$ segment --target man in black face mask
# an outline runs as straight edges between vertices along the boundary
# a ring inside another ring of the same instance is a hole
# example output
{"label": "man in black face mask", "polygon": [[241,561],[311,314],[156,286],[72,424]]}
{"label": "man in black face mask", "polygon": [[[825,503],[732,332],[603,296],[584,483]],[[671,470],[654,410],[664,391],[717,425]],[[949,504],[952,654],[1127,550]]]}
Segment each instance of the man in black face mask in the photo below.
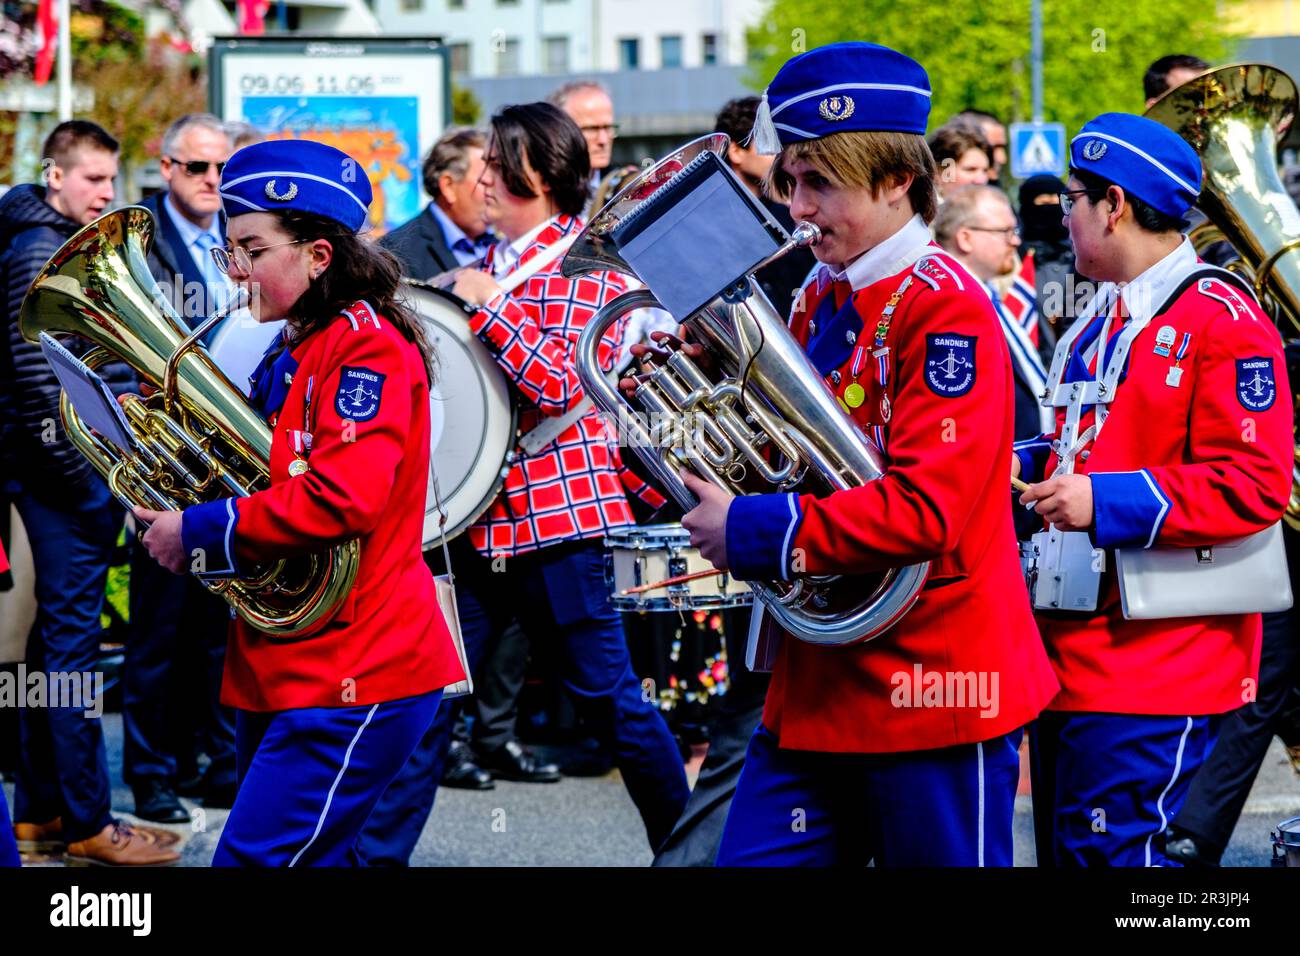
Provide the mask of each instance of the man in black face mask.
{"label": "man in black face mask", "polygon": [[1072,323],[1078,312],[1077,306],[1087,301],[1093,289],[1075,271],[1075,258],[1063,220],[1059,197],[1066,185],[1056,176],[1043,174],[1030,177],[1019,187],[1019,213],[1021,221],[1022,255],[1033,255],[1035,284],[1038,305],[1044,320],[1040,325],[1039,351],[1046,363],[1050,363],[1057,339]]}

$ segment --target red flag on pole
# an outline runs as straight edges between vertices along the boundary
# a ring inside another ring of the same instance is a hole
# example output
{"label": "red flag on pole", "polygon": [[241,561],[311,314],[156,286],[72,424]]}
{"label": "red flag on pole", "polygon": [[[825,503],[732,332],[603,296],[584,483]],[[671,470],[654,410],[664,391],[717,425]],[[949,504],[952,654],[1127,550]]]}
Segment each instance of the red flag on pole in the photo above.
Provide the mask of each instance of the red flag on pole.
{"label": "red flag on pole", "polygon": [[42,86],[49,80],[54,62],[57,44],[58,24],[54,0],[39,0],[37,20],[40,37],[40,47],[36,57],[35,68],[35,83]]}
{"label": "red flag on pole", "polygon": [[242,35],[262,35],[265,31],[265,19],[270,7],[269,0],[237,0],[239,30]]}

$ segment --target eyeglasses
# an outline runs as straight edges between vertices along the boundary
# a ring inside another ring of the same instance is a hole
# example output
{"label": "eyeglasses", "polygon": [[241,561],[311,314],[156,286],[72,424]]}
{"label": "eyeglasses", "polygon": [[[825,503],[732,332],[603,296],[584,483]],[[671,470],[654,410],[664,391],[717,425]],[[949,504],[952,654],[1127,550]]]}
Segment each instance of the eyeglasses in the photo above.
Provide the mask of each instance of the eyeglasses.
{"label": "eyeglasses", "polygon": [[168,160],[181,167],[191,176],[198,177],[206,174],[210,166],[215,166],[218,176],[223,172],[226,162],[212,162],[199,160],[189,161],[183,161],[173,156],[167,155]]}
{"label": "eyeglasses", "polygon": [[231,275],[232,269],[240,275],[251,275],[253,260],[264,251],[283,246],[295,245],[314,240],[300,239],[251,248],[236,246],[232,250],[224,247],[215,247],[210,250],[212,257],[218,268],[223,274]]}
{"label": "eyeglasses", "polygon": [[1103,193],[1096,190],[1086,189],[1065,191],[1059,194],[1059,199],[1062,215],[1067,216],[1070,214],[1072,207],[1075,203],[1074,196],[1088,196],[1094,200]]}
{"label": "eyeglasses", "polygon": [[972,231],[979,231],[1002,234],[1008,243],[1020,237],[1020,230],[1019,226],[1015,226],[1003,228],[971,226],[966,226],[966,228]]}
{"label": "eyeglasses", "polygon": [[584,136],[593,136],[605,133],[612,137],[617,137],[619,130],[618,124],[586,125],[579,127]]}

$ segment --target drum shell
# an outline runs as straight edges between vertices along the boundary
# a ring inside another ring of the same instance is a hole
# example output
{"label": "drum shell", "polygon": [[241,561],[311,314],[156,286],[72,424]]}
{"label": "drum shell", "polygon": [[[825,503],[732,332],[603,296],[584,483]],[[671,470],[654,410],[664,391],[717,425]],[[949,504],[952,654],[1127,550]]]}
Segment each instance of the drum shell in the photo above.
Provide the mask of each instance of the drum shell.
{"label": "drum shell", "polygon": [[735,580],[725,573],[637,594],[625,595],[624,590],[707,569],[712,567],[689,542],[689,535],[680,525],[663,524],[638,527],[606,538],[606,581],[610,589],[612,606],[623,612],[665,612],[739,607],[752,605],[753,593],[745,582]]}
{"label": "drum shell", "polygon": [[1275,841],[1275,857],[1280,852],[1286,867],[1300,867],[1300,817],[1296,817],[1284,821],[1278,825]]}

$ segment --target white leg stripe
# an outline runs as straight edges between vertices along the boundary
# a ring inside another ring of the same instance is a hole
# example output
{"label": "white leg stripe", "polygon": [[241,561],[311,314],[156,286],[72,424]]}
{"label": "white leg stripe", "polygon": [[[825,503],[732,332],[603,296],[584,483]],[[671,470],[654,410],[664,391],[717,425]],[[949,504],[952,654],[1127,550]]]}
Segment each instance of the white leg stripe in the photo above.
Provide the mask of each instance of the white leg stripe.
{"label": "white leg stripe", "polygon": [[302,855],[312,844],[319,834],[331,806],[333,796],[349,764],[351,754],[362,733],[370,722],[379,705],[375,704],[371,708],[362,724],[349,744],[341,767],[332,784],[320,815],[313,835],[302,848],[298,851],[288,865],[294,867]]}
{"label": "white leg stripe", "polygon": [[1160,818],[1160,825],[1158,830],[1148,836],[1145,847],[1145,866],[1149,867],[1153,866],[1152,862],[1151,845],[1153,837],[1158,833],[1162,833],[1166,829],[1167,821],[1163,806],[1163,800],[1178,778],[1181,768],[1181,764],[1187,738],[1193,726],[1193,719],[1189,716],[1184,730],[1180,738],[1172,774],[1157,800],[1156,808]]}
{"label": "white leg stripe", "polygon": [[977,841],[978,867],[985,867],[985,794],[984,756],[982,742],[978,742],[977,747],[978,805]]}

